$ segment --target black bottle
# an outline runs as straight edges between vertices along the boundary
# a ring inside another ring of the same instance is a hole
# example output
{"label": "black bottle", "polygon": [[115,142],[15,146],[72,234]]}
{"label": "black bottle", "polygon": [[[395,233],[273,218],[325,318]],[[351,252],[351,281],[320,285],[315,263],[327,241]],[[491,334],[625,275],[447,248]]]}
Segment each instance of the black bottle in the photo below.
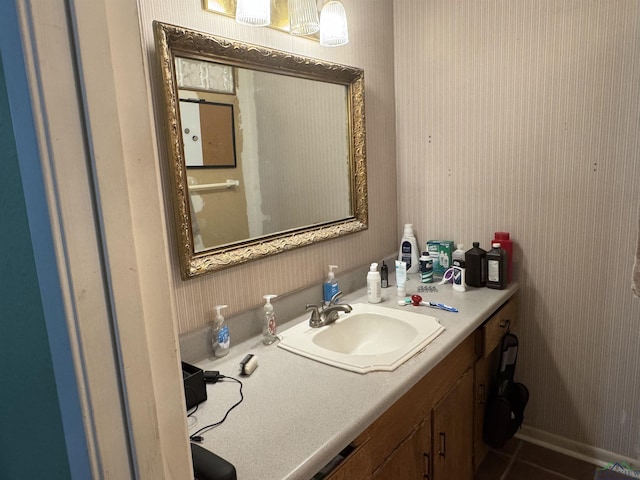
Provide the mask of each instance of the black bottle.
{"label": "black bottle", "polygon": [[502,249],[500,243],[493,243],[492,248],[487,254],[487,280],[486,284],[487,288],[502,289],[506,288],[508,281],[508,260],[506,251]]}
{"label": "black bottle", "polygon": [[485,287],[487,279],[487,252],[479,247],[479,242],[473,242],[473,248],[465,252],[465,262],[466,266],[465,277],[465,282],[468,286],[475,287]]}
{"label": "black bottle", "polygon": [[388,288],[388,268],[384,261],[382,263],[380,275],[381,275],[381,287],[384,288]]}

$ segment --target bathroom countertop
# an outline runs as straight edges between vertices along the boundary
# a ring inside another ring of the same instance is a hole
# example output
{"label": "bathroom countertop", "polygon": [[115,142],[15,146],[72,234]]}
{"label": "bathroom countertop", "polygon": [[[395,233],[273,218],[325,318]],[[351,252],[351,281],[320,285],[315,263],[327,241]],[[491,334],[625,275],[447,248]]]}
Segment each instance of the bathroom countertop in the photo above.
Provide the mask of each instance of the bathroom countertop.
{"label": "bathroom countertop", "polygon": [[[423,299],[455,306],[460,312],[454,313],[426,307],[398,306],[395,286],[383,290],[382,306],[421,312],[437,317],[446,329],[426,349],[408,360],[394,371],[359,374],[323,364],[278,348],[276,344],[264,347],[259,336],[231,346],[230,353],[221,359],[209,358],[195,363],[201,368],[237,378],[242,381],[244,401],[232,410],[222,424],[203,433],[203,441],[199,444],[234,464],[240,480],[310,479],[316,473],[455,348],[519,289],[516,282],[504,290],[470,288],[465,292],[454,292],[450,285],[437,286],[439,293],[419,292]],[[190,434],[207,425],[220,421],[230,407],[240,399],[239,384],[229,380],[207,385],[208,398],[187,421]],[[248,377],[239,377],[239,363],[249,352],[257,356],[258,368]],[[366,289],[361,289],[344,297],[341,303],[366,303]],[[307,314],[277,327],[281,331],[309,318]],[[415,293],[419,284],[416,280],[408,280],[406,290],[410,294]]]}

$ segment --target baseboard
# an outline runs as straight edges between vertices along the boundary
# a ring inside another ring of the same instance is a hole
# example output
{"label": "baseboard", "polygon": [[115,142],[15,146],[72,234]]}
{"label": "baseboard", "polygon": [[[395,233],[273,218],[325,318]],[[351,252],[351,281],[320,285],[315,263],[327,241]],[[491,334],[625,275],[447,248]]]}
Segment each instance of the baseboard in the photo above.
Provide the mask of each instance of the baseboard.
{"label": "baseboard", "polygon": [[563,454],[598,466],[605,467],[613,463],[624,463],[635,469],[640,469],[640,460],[627,457],[599,448],[581,443],[525,425],[524,424],[516,436],[520,439]]}

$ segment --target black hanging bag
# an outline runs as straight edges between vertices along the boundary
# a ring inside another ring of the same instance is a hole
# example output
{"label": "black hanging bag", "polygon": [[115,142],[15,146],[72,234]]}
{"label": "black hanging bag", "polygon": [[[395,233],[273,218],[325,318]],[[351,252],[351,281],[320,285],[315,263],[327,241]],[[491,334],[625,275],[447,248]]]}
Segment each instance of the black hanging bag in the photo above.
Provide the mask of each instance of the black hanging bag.
{"label": "black hanging bag", "polygon": [[521,383],[514,383],[514,377],[518,348],[518,339],[513,333],[506,333],[502,339],[500,347],[500,361],[497,376],[496,388],[490,395],[486,408],[483,429],[483,436],[486,443],[494,448],[502,448],[508,439],[512,438],[523,422],[525,408],[529,398],[529,392],[526,386]]}

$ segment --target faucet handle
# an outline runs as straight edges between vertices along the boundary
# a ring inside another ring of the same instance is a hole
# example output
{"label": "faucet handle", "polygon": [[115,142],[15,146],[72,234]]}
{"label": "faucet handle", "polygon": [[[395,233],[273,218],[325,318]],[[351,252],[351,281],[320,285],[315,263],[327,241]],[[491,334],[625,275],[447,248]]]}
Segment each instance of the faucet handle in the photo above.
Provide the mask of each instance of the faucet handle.
{"label": "faucet handle", "polygon": [[343,293],[342,291],[338,291],[337,293],[333,295],[331,299],[330,298],[329,306],[334,305],[335,305]]}
{"label": "faucet handle", "polygon": [[318,306],[311,304],[307,304],[305,307],[306,311],[312,310],[312,312],[311,316],[309,320],[309,324],[311,327],[315,327],[320,326],[321,322],[322,323],[320,315]]}

